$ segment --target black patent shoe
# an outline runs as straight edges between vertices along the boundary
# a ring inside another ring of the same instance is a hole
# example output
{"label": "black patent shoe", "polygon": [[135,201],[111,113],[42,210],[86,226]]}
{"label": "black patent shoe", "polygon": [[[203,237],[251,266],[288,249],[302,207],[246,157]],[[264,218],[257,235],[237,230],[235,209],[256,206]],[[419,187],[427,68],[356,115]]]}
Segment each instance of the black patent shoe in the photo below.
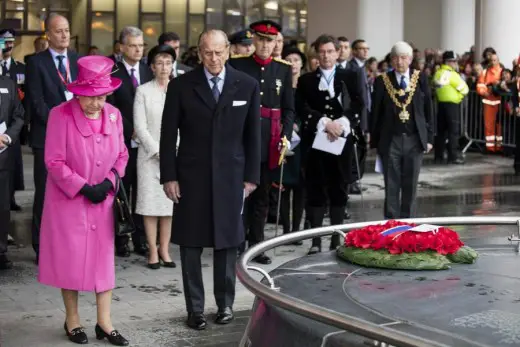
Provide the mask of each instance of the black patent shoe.
{"label": "black patent shoe", "polygon": [[156,262],[158,263],[149,263],[147,264],[148,268],[152,269],[153,270],[161,269],[160,268],[160,262]]}
{"label": "black patent shoe", "polygon": [[272,262],[270,258],[264,254],[261,254],[252,259],[254,262],[262,264],[267,265],[271,264]]}
{"label": "black patent shoe", "polygon": [[83,327],[79,327],[69,331],[65,321],[64,325],[64,329],[66,332],[66,334],[71,342],[78,344],[87,344],[88,342],[88,338],[85,332]]}
{"label": "black patent shoe", "polygon": [[127,346],[129,345],[129,341],[124,338],[117,330],[113,330],[112,332],[108,333],[107,333],[97,324],[96,323],[95,329],[96,337],[98,340],[102,340],[106,338],[112,345],[119,346]]}
{"label": "black patent shoe", "polygon": [[207,322],[206,318],[203,313],[189,313],[188,315],[187,324],[191,329],[199,330],[203,330],[207,327]]}
{"label": "black patent shoe", "polygon": [[159,255],[159,259],[163,266],[167,268],[176,268],[176,264],[173,260],[169,262],[164,261],[162,257],[160,256]]}
{"label": "black patent shoe", "polygon": [[231,307],[227,307],[222,310],[219,309],[216,316],[215,321],[216,324],[225,325],[225,324],[229,324],[234,318],[233,309],[232,311]]}

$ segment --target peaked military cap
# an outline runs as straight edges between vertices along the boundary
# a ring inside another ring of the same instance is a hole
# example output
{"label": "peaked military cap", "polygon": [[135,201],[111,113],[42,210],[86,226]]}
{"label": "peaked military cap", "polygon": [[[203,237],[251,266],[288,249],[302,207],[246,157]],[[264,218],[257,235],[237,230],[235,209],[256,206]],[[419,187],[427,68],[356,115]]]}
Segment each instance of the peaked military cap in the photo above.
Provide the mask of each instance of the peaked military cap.
{"label": "peaked military cap", "polygon": [[233,33],[230,37],[229,40],[231,44],[251,45],[252,43],[252,37],[253,35],[251,30],[250,29],[246,29],[241,31]]}
{"label": "peaked military cap", "polygon": [[252,23],[249,28],[256,34],[260,36],[275,39],[278,33],[281,32],[282,28],[279,24],[273,21],[269,20],[263,20]]}
{"label": "peaked military cap", "polygon": [[16,33],[14,29],[8,28],[10,29],[4,29],[0,30],[0,38],[4,38],[6,42],[7,41],[15,41],[15,39]]}

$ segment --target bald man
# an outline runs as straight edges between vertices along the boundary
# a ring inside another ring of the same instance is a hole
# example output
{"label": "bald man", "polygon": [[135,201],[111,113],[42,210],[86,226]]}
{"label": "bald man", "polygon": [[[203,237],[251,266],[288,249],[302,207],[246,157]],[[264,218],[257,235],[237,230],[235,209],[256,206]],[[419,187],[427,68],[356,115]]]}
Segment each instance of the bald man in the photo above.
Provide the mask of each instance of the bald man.
{"label": "bald man", "polygon": [[371,132],[371,147],[376,148],[383,165],[385,185],[385,197],[384,216],[388,219],[416,217],[416,191],[423,155],[432,149],[433,137],[433,132],[431,124],[432,116],[432,99],[427,77],[418,70],[414,70],[410,68],[413,56],[413,49],[407,42],[398,42],[391,49],[391,59],[394,70],[383,74],[376,79],[372,99]]}
{"label": "bald man", "polygon": [[26,80],[31,82],[26,84],[26,96],[31,112],[30,129],[30,142],[34,156],[34,172],[35,194],[33,206],[32,233],[32,242],[36,257],[38,263],[40,226],[46,185],[47,172],[44,161],[44,148],[46,128],[49,111],[60,104],[71,99],[73,95],[66,90],[66,84],[76,80],[78,54],[69,50],[70,40],[70,32],[68,20],[64,17],[54,13],[50,13],[45,22],[46,35],[48,39],[49,48],[35,55],[28,60],[26,75]]}

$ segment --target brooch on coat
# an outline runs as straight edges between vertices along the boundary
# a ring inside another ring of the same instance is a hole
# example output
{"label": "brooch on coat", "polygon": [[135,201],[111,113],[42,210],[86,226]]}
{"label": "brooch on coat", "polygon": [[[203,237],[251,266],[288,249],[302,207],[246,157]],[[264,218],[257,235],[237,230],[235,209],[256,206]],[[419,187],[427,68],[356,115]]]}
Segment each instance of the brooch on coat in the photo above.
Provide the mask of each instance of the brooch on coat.
{"label": "brooch on coat", "polygon": [[117,117],[116,114],[111,113],[109,116],[110,121],[112,122],[116,122]]}

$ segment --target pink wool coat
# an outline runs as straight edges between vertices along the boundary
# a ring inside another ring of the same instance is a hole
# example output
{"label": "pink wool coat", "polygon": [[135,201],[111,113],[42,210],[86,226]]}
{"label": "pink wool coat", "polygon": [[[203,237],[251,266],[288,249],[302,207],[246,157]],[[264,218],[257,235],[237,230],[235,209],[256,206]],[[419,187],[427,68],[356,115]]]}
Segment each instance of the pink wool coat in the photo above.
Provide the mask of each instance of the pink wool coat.
{"label": "pink wool coat", "polygon": [[41,230],[39,269],[38,279],[40,283],[58,288],[71,290],[103,292],[114,288],[115,284],[113,204],[114,191],[110,192],[106,200],[99,204],[93,204],[78,192],[85,184],[96,185],[108,177],[114,185],[115,176],[110,169],[115,168],[122,177],[128,160],[128,152],[124,142],[122,120],[119,110],[107,103],[102,112],[102,126],[99,134],[94,133],[77,100],[73,99],[52,109],[50,113],[47,128],[45,148],[45,162],[48,172]]}

